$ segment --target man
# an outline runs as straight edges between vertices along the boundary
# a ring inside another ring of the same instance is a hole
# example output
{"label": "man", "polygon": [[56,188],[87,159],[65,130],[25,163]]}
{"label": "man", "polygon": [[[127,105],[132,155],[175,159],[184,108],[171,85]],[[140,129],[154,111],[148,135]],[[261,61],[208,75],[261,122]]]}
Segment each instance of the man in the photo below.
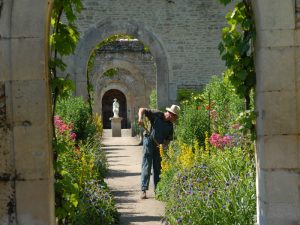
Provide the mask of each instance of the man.
{"label": "man", "polygon": [[140,108],[138,114],[138,121],[139,125],[144,127],[143,116],[144,115],[148,118],[151,124],[151,128],[148,134],[145,135],[143,141],[143,153],[141,173],[141,199],[147,199],[146,190],[148,190],[152,163],[153,165],[153,173],[154,187],[155,189],[160,178],[159,178],[161,170],[161,159],[159,151],[159,145],[161,144],[166,145],[172,140],[173,136],[173,123],[177,120],[179,115],[180,107],[176,105],[172,105],[170,108],[166,108],[166,112],[163,112],[156,110],[144,108]]}

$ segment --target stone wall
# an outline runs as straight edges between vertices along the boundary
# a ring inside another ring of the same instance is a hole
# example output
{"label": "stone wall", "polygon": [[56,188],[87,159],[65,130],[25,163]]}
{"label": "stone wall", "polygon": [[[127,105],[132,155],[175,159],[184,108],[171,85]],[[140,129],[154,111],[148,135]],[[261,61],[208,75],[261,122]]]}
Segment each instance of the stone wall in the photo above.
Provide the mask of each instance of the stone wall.
{"label": "stone wall", "polygon": [[[51,118],[47,69],[49,18],[52,1],[40,0],[0,0],[0,122],[0,224],[7,225],[21,224],[26,225],[55,225],[54,204],[50,116]],[[257,31],[256,51],[257,91],[256,107],[258,115],[257,122],[257,213],[259,225],[298,225],[300,220],[300,122],[300,35],[298,27],[298,18],[295,6],[299,6],[299,0],[253,0]],[[193,85],[192,79],[202,73],[201,52],[213,45],[209,40],[210,35],[212,40],[217,31],[211,21],[214,17],[221,20],[216,1],[152,0],[123,1],[115,0],[105,1],[86,1],[82,27],[86,29],[91,25],[97,25],[88,37],[87,42],[92,41],[91,46],[82,45],[76,52],[85,53],[78,56],[76,63],[82,59],[80,66],[85,64],[93,47],[106,37],[113,34],[107,27],[114,27],[115,31],[135,34],[147,42],[155,59],[158,77],[163,79],[163,84],[169,84],[158,91],[165,93],[163,89],[169,90],[172,85]],[[86,73],[84,65],[82,70],[76,70],[78,83],[86,86],[86,80],[80,80]],[[120,24],[109,21],[107,26],[94,21],[106,18],[119,19]],[[120,84],[112,85],[125,93],[130,93],[129,89]],[[145,16],[144,25],[127,21],[141,19],[141,15]],[[210,8],[201,7],[206,5],[214,6]],[[209,55],[204,62],[209,62]],[[163,77],[165,71],[169,76]],[[176,27],[171,26],[176,21]],[[208,45],[201,50],[201,46]],[[85,52],[84,47],[89,47]],[[178,83],[182,78],[183,82]]]}
{"label": "stone wall", "polygon": [[258,224],[262,225],[300,225],[300,62],[300,30],[296,28],[295,20],[297,22],[295,3],[293,0],[267,0],[263,1],[255,0],[254,5],[257,32],[256,55],[256,62],[255,60],[257,74],[256,109],[258,113],[257,124],[257,207]]}
{"label": "stone wall", "polygon": [[173,80],[176,84],[200,84],[207,83],[211,75],[220,74],[224,69],[224,63],[221,61],[217,47],[221,36],[221,29],[225,24],[225,14],[229,10],[217,1],[207,0],[176,0],[172,1],[162,0],[153,0],[149,1],[141,0],[134,1],[130,0],[107,0],[103,1],[91,0],[83,0],[84,8],[78,19],[78,27],[82,35],[92,26],[98,22],[110,18],[114,20],[133,20],[142,22],[148,28],[161,40],[169,56],[171,69],[174,77]]}
{"label": "stone wall", "polygon": [[13,155],[11,151],[12,143],[12,133],[10,129],[9,130],[9,125],[7,119],[6,101],[5,88],[4,81],[0,82],[0,138],[1,142],[0,143],[0,224],[13,224],[16,218],[16,214],[15,201],[16,203],[15,194],[15,185],[13,181],[14,180],[13,163]]}
{"label": "stone wall", "polygon": [[106,38],[114,34],[130,34],[142,41],[150,48],[151,53],[155,59],[157,67],[157,88],[159,95],[158,101],[160,106],[168,105],[176,100],[177,86],[202,86],[207,83],[212,75],[220,75],[225,68],[224,63],[221,61],[217,47],[221,36],[221,29],[226,23],[224,16],[229,9],[220,4],[218,1],[204,0],[178,0],[174,1],[160,0],[153,0],[149,1],[141,0],[134,1],[128,0],[107,0],[103,1],[89,0],[83,0],[84,9],[78,18],[77,25],[81,34],[81,39],[77,49],[75,59],[71,60],[69,64],[72,68],[70,72],[74,74],[78,89],[77,94],[84,94],[81,87],[81,83],[85,83],[82,77],[85,76],[86,69],[77,69],[74,67],[86,67],[81,61],[87,61],[90,53],[85,52],[89,51]]}
{"label": "stone wall", "polygon": [[[149,96],[152,90],[156,90],[156,66],[151,54],[143,51],[144,47],[137,42],[132,42],[130,43],[114,44],[106,46],[98,51],[91,73],[91,80],[94,87],[94,97],[95,101],[94,110],[101,115],[102,111],[102,102],[104,94],[111,89],[117,89],[123,92],[126,97],[127,107],[127,120],[131,125],[133,122],[139,107],[145,107],[149,106]],[[103,73],[112,68],[118,68],[118,72],[112,77],[103,76]]]}
{"label": "stone wall", "polygon": [[28,0],[24,1],[6,0],[0,0],[0,118],[0,225],[15,225],[19,224],[26,225],[55,225],[54,208],[54,194],[51,131],[50,93],[48,83],[48,50],[49,14],[51,7],[51,1],[41,0]]}

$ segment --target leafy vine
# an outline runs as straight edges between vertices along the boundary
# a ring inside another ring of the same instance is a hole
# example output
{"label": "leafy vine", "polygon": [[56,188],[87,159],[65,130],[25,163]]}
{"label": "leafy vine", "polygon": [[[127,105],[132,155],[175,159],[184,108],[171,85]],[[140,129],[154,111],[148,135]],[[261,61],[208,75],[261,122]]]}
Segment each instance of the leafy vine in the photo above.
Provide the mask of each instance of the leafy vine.
{"label": "leafy vine", "polygon": [[[236,4],[233,10],[226,15],[228,25],[222,30],[222,39],[218,47],[222,58],[225,62],[226,66],[228,70],[226,74],[235,88],[237,94],[245,100],[246,110],[250,109],[250,99],[251,91],[255,90],[256,79],[256,75],[254,67],[254,42],[256,33],[251,0],[243,0]],[[225,5],[227,5],[234,0],[218,0]]]}

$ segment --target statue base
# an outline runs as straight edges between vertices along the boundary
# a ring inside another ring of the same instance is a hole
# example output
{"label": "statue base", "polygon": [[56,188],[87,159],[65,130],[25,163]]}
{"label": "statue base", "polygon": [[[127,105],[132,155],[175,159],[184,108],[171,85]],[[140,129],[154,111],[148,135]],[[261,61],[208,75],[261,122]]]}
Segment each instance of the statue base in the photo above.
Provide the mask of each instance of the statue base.
{"label": "statue base", "polygon": [[121,120],[124,118],[120,117],[110,117],[111,123],[112,133],[112,137],[121,137]]}

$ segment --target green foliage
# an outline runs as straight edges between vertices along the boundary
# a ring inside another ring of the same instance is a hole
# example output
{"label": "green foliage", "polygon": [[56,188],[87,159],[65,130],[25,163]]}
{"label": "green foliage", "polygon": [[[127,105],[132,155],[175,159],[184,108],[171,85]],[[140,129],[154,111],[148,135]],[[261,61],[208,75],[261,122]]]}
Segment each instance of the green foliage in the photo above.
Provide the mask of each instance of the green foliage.
{"label": "green foliage", "polygon": [[254,225],[255,205],[256,196],[255,193],[255,175],[254,160],[246,156],[241,148],[234,148],[230,151],[212,151],[211,155],[202,155],[202,159],[196,163],[190,170],[181,170],[174,176],[169,188],[168,197],[168,201],[166,204],[166,214],[165,219],[170,225],[181,224],[192,224],[196,225],[200,224],[211,225],[222,224],[239,225]]}
{"label": "green foliage", "polygon": [[58,77],[53,78],[50,83],[53,89],[58,91],[57,92],[57,93],[60,97],[61,98],[66,98],[70,96],[70,91],[71,91],[75,90],[75,86],[73,81],[72,80],[68,78],[68,75],[66,78]]}
{"label": "green foliage", "polygon": [[252,108],[251,110],[247,110],[243,112],[242,111],[236,119],[236,121],[237,123],[243,125],[239,127],[239,131],[242,132],[243,135],[247,135],[250,134],[252,142],[253,141],[256,139],[256,132],[252,132],[256,123],[256,114],[254,110]]}
{"label": "green foliage", "polygon": [[[255,37],[255,28],[252,9],[252,5],[250,0],[245,0],[236,4],[236,5],[233,11],[228,13],[226,17],[228,23],[227,27],[223,28],[222,33],[222,40],[219,45],[220,53],[228,69],[226,74],[231,82],[235,87],[236,93],[240,96],[246,99],[246,106],[249,110],[250,98],[250,93],[255,87],[256,80],[255,77],[253,46],[254,41]],[[221,3],[226,4],[232,1],[228,0],[220,0]]]}
{"label": "green foliage", "polygon": [[233,1],[234,0],[219,0],[222,4],[226,5]]}
{"label": "green foliage", "polygon": [[97,129],[96,125],[93,120],[92,116],[90,115],[89,106],[84,101],[82,97],[68,97],[66,98],[60,98],[57,106],[57,110],[56,113],[61,116],[61,118],[65,121],[69,123],[72,122],[74,125],[73,132],[75,132],[77,136],[77,141],[81,140],[82,141],[94,136],[96,133]]}
{"label": "green foliage", "polygon": [[[74,85],[69,78],[69,74],[64,76],[62,72],[64,72],[66,68],[66,64],[63,62],[62,57],[74,53],[75,48],[79,38],[79,33],[76,28],[74,23],[76,19],[76,14],[81,12],[82,6],[81,0],[54,0],[52,9],[51,18],[51,33],[49,38],[50,42],[50,55],[48,64],[50,72],[50,83],[52,87],[53,97],[53,117],[55,114],[57,97],[60,95],[63,97],[66,97],[68,92],[74,90]],[[66,18],[65,23],[62,22],[62,16]],[[61,70],[60,78],[58,78],[58,70]],[[54,136],[55,138],[55,131]]]}
{"label": "green foliage", "polygon": [[176,137],[181,141],[185,143],[193,144],[196,139],[204,147],[205,131],[209,134],[213,132],[217,132],[222,134],[226,134],[230,127],[235,121],[239,114],[244,108],[243,100],[238,97],[235,93],[235,89],[228,80],[228,78],[221,76],[222,77],[213,76],[209,84],[204,89],[202,92],[195,93],[181,90],[182,96],[186,99],[181,102],[182,111],[176,127]]}
{"label": "green foliage", "polygon": [[216,132],[222,134],[226,134],[232,124],[233,124],[240,112],[244,110],[244,102],[235,92],[235,88],[231,83],[226,76],[216,77],[218,76],[213,76],[210,81],[205,88],[202,95],[203,103],[210,116],[210,134]]}
{"label": "green foliage", "polygon": [[220,224],[249,225],[255,224],[254,220],[256,211],[254,146],[250,136],[249,127],[254,124],[248,122],[256,119],[253,113],[253,103],[250,111],[244,111],[246,102],[236,94],[235,89],[227,76],[218,77],[214,76],[201,93],[191,93],[189,98],[185,98],[181,103],[182,112],[175,130],[176,138],[162,156],[162,170],[161,179],[156,190],[156,197],[165,202],[165,224],[173,225],[177,224],[212,225]]}
{"label": "green foliage", "polygon": [[177,101],[179,102],[190,99],[193,94],[193,93],[197,92],[196,93],[198,92],[196,90],[186,89],[178,89],[177,94]]}
{"label": "green foliage", "polygon": [[77,210],[76,214],[73,220],[72,224],[77,225],[84,225],[88,224],[95,225],[113,225],[118,224],[119,219],[119,215],[115,208],[115,203],[112,196],[108,191],[106,187],[101,184],[93,182],[91,182],[85,186],[85,190],[84,194],[81,198]]}
{"label": "green foliage", "polygon": [[111,78],[117,74],[119,69],[117,68],[112,68],[108,70],[103,73],[103,77],[104,76]]}
{"label": "green foliage", "polygon": [[76,46],[76,44],[79,38],[79,34],[75,27],[71,24],[67,25],[60,22],[58,24],[53,18],[51,21],[51,25],[56,28],[58,32],[53,33],[50,37],[50,43],[51,47],[57,51],[61,56],[68,55],[75,52],[74,51]]}
{"label": "green foliage", "polygon": [[55,204],[56,216],[59,224],[66,224],[83,225],[87,224],[98,225],[115,225],[118,220],[118,215],[114,201],[104,181],[108,166],[105,154],[101,149],[101,137],[103,130],[100,117],[96,115],[93,118],[88,111],[88,105],[84,102],[82,98],[69,97],[58,100],[57,112],[61,115],[55,117],[55,127],[57,138],[54,143],[54,148],[57,155],[54,166],[55,170],[55,193],[56,199]]}
{"label": "green foliage", "polygon": [[150,99],[150,102],[149,107],[153,109],[157,109],[157,93],[156,89],[153,89],[150,94],[149,101]]}
{"label": "green foliage", "polygon": [[181,114],[175,129],[176,131],[176,135],[177,139],[185,143],[189,144],[193,144],[195,140],[198,140],[199,142],[204,144],[205,136],[205,132],[207,132],[210,130],[209,125],[209,115],[207,111],[205,109],[201,108],[197,108],[197,104],[196,104],[192,101],[189,102],[183,105],[181,105]]}

